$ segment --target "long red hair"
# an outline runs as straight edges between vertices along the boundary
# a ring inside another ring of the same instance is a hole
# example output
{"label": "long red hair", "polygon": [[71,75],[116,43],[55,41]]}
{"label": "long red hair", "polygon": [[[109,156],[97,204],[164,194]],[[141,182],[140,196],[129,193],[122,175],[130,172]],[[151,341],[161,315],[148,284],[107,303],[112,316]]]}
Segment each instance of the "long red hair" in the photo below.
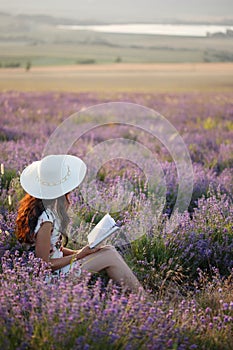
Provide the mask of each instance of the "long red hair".
{"label": "long red hair", "polygon": [[44,211],[44,207],[41,199],[38,199],[28,194],[26,194],[20,202],[19,204],[18,213],[16,221],[16,235],[19,241],[22,242],[29,243],[33,243],[34,241],[34,230],[36,226],[38,218],[42,213]]}
{"label": "long red hair", "polygon": [[45,209],[45,205],[55,205],[55,201],[57,204],[57,211],[59,218],[61,221],[61,232],[67,239],[67,234],[65,233],[69,220],[67,213],[66,207],[64,204],[65,199],[69,202],[67,195],[62,196],[55,200],[44,200],[33,197],[27,193],[19,203],[18,213],[16,221],[16,235],[19,241],[22,242],[32,244],[35,242],[35,235],[34,231],[36,227],[39,217]]}

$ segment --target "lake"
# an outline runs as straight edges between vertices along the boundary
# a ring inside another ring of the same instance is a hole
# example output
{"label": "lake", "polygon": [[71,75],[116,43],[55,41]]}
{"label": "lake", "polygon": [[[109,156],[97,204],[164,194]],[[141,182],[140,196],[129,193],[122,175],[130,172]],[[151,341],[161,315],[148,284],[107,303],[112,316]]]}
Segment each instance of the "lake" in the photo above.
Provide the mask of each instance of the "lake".
{"label": "lake", "polygon": [[207,25],[181,24],[111,24],[107,25],[58,25],[57,27],[63,30],[88,30],[96,32],[111,33],[134,34],[162,35],[183,36],[201,37],[205,37],[208,33],[212,34],[217,32],[226,33],[227,29],[233,30],[233,26],[221,25],[213,25],[205,24]]}

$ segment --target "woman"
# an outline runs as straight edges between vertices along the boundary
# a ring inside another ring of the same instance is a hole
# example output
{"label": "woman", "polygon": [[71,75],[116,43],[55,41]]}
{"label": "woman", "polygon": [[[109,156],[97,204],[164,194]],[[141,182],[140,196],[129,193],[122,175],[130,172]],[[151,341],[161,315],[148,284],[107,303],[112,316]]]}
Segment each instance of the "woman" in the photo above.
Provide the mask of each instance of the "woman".
{"label": "woman", "polygon": [[121,256],[114,247],[108,245],[97,248],[91,249],[88,245],[79,250],[72,250],[62,246],[62,236],[66,236],[65,231],[69,221],[67,210],[70,204],[69,197],[69,193],[79,185],[84,179],[86,172],[86,165],[80,158],[69,155],[50,155],[45,157],[40,161],[34,162],[25,168],[21,175],[20,180],[22,187],[27,193],[20,202],[16,223],[17,227],[16,233],[19,240],[34,248],[36,256],[50,264],[51,268],[55,274],[68,273],[71,269],[75,268],[79,275],[85,271],[98,272],[104,269],[110,278],[135,292],[143,289],[137,279]]}

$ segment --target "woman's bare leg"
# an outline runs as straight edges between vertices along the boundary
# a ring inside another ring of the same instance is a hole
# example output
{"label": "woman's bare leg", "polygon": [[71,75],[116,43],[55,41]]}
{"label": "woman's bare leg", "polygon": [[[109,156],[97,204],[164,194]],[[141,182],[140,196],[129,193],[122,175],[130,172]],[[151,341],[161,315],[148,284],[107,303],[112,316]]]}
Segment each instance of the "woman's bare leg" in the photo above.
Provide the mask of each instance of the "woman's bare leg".
{"label": "woman's bare leg", "polygon": [[80,260],[79,261],[84,269],[91,272],[99,272],[105,269],[109,277],[118,283],[123,283],[124,286],[127,287],[133,291],[138,292],[139,290],[143,291],[142,287],[138,280],[124,260],[121,256],[116,250],[113,246],[108,245],[103,247],[98,251]]}

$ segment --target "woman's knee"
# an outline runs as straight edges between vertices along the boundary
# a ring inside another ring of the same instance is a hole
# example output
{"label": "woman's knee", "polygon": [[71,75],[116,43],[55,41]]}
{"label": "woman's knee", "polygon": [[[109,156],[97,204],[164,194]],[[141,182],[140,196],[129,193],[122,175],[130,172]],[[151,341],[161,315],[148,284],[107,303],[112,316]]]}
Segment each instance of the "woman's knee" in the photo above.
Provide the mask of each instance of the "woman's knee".
{"label": "woman's knee", "polygon": [[104,254],[111,256],[112,258],[115,257],[119,257],[120,255],[114,246],[110,245],[106,245],[104,246],[100,249],[100,253],[101,252]]}
{"label": "woman's knee", "polygon": [[116,249],[114,246],[110,245],[107,245],[103,246],[100,250],[100,251],[104,257],[109,259],[111,261],[118,260],[116,261],[123,260],[122,256],[120,254]]}

